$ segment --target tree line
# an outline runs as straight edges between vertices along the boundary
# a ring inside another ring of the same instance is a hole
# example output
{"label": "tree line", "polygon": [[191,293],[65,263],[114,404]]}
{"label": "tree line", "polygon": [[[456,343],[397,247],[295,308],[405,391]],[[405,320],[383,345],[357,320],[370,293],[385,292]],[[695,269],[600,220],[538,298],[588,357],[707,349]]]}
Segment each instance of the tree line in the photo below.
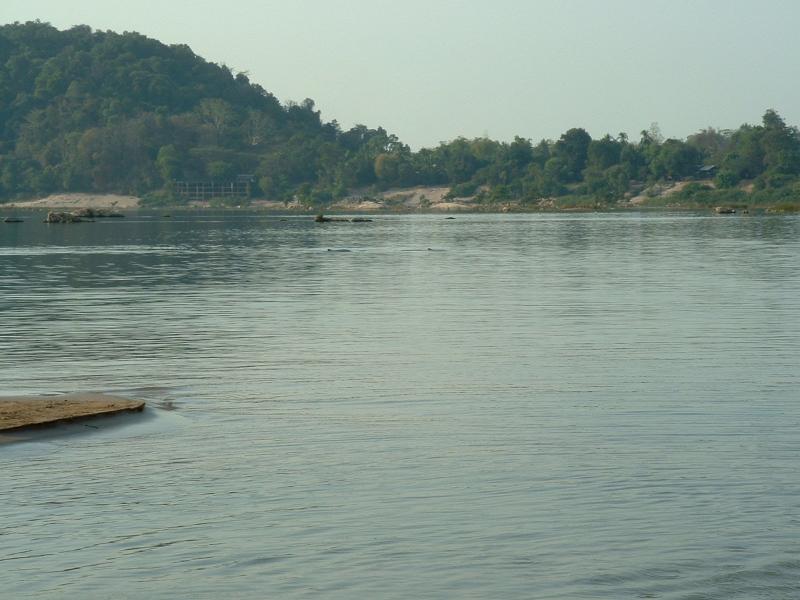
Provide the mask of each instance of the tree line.
{"label": "tree line", "polygon": [[[0,200],[61,192],[112,192],[169,197],[172,181],[228,181],[242,174],[253,175],[253,196],[323,205],[358,190],[373,190],[420,185],[449,185],[451,197],[477,196],[489,203],[511,200],[534,203],[544,198],[583,197],[609,205],[629,197],[636,185],[695,177],[703,165],[717,165],[714,186],[718,190],[735,190],[745,182],[763,193],[785,195],[800,192],[800,134],[773,110],[766,111],[760,125],[743,125],[735,130],[705,129],[685,139],[664,139],[656,125],[642,132],[636,141],[623,134],[593,139],[584,128],[571,128],[557,139],[537,142],[518,136],[512,142],[460,138],[416,151],[383,129],[358,125],[344,131],[336,121],[323,122],[313,100],[282,104],[268,91],[227,67],[208,62],[183,45],[167,45],[133,32],[95,31],[84,25],[62,31],[40,21],[0,26]],[[691,193],[702,194],[708,191],[692,187]]]}

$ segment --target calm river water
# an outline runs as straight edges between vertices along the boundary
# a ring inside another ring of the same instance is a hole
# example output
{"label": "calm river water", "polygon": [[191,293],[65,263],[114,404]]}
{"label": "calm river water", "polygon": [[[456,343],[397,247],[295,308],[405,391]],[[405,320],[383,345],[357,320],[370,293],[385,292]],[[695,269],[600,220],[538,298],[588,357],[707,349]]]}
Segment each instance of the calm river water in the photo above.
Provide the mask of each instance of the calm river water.
{"label": "calm river water", "polygon": [[150,408],[142,415],[65,426],[0,445],[0,595],[4,598],[550,598],[777,599],[800,595],[800,218],[658,214],[376,216],[373,223],[314,224],[310,218],[255,215],[143,215],[82,225],[43,225],[40,214],[19,225],[0,225],[0,394],[102,391],[146,399]]}

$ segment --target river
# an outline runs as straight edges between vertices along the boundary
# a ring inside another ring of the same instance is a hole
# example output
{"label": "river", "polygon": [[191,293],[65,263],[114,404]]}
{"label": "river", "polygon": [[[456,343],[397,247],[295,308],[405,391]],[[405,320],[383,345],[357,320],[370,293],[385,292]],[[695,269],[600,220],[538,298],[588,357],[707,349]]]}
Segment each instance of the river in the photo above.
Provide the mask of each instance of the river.
{"label": "river", "polygon": [[143,214],[85,224],[44,225],[39,214],[18,225],[0,224],[0,395],[100,391],[148,400],[146,413],[12,436],[0,447],[0,596],[11,598],[294,598],[779,599],[800,594],[800,218],[659,213],[544,215],[376,215],[371,223],[314,223],[310,217],[205,212],[173,215]]}

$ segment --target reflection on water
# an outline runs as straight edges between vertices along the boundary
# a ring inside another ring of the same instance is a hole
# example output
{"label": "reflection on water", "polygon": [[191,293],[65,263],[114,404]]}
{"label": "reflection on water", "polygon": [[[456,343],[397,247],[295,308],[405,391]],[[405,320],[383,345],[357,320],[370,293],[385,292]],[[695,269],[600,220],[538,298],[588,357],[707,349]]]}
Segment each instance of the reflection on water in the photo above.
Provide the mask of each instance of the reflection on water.
{"label": "reflection on water", "polygon": [[47,226],[34,219],[0,230],[0,378],[3,394],[97,390],[144,398],[150,403],[146,416],[85,433],[74,428],[0,447],[0,586],[12,598],[294,597],[787,598],[800,593],[800,495],[797,392],[800,351],[800,218],[728,218],[686,215],[619,215],[385,216],[367,224],[314,224],[311,218],[229,215],[144,216],[77,226]]}

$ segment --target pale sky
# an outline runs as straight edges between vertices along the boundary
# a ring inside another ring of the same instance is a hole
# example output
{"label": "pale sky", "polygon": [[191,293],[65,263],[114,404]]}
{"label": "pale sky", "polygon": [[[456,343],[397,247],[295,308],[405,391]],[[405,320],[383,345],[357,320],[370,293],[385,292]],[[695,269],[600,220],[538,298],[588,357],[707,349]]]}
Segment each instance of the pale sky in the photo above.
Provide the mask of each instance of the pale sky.
{"label": "pale sky", "polygon": [[243,71],[282,101],[314,98],[325,120],[336,119],[345,129],[357,123],[385,128],[416,149],[460,136],[510,140],[515,135],[533,139],[556,138],[570,127],[583,126],[595,137],[626,132],[636,140],[640,131],[656,121],[666,137],[684,137],[704,127],[736,128],[744,122],[757,123],[767,108],[774,108],[791,124],[800,124],[800,0],[225,0],[141,0],[133,3],[108,0],[0,0],[0,23],[40,19],[61,28],[83,23],[100,30],[136,31],[167,43],[186,43],[203,58]]}

